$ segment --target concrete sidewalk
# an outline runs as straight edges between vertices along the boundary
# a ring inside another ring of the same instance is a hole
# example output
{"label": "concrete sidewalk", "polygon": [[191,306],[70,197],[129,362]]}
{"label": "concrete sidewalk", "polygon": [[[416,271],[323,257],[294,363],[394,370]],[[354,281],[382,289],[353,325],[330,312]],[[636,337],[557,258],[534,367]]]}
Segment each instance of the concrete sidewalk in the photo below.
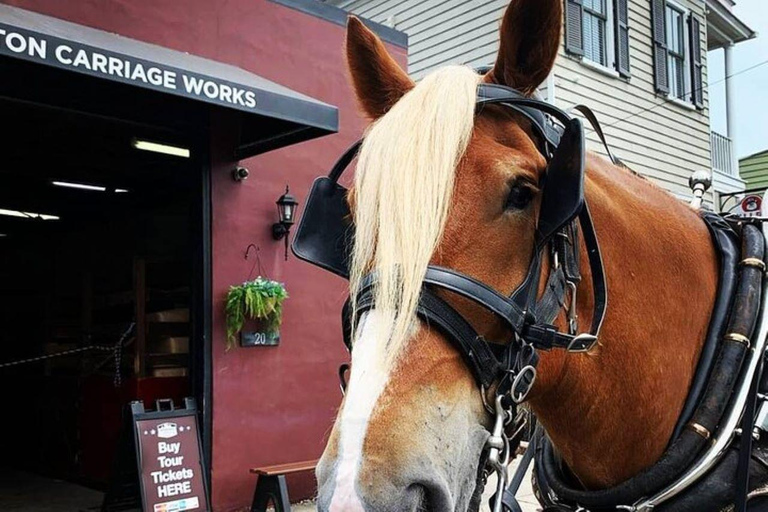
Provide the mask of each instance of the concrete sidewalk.
{"label": "concrete sidewalk", "polygon": [[98,512],[101,508],[103,493],[69,482],[37,475],[21,471],[0,468],[0,511],[5,512]]}

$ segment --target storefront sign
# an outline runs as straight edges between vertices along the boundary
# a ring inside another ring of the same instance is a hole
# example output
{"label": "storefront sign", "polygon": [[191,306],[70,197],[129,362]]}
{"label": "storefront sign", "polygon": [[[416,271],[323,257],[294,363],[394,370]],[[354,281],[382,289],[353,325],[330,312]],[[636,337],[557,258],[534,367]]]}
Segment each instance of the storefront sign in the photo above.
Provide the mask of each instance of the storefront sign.
{"label": "storefront sign", "polygon": [[90,75],[192,98],[243,110],[255,109],[257,102],[257,91],[244,86],[212,77],[138,58],[132,57],[12,26],[0,23],[0,54],[29,61],[41,63]]}

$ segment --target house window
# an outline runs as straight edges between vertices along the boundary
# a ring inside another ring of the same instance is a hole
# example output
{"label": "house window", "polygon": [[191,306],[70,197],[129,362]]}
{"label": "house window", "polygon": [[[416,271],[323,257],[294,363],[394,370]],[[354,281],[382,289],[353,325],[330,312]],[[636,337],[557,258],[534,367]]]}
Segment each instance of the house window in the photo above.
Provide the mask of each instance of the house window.
{"label": "house window", "polygon": [[630,47],[628,9],[628,0],[565,0],[565,47],[567,52],[582,59],[586,63],[596,63],[599,69],[629,78]]}
{"label": "house window", "polygon": [[667,41],[668,45],[668,55],[667,62],[669,81],[669,93],[672,97],[683,100],[687,100],[686,93],[687,89],[686,84],[686,74],[685,29],[685,14],[676,8],[668,4],[666,8]]}
{"label": "house window", "polygon": [[651,0],[654,71],[655,87],[657,92],[670,98],[694,104],[697,108],[703,108],[702,51],[702,20],[672,0]]}
{"label": "house window", "polygon": [[584,58],[604,66],[608,66],[607,49],[607,40],[608,12],[606,0],[584,0],[583,7],[583,26]]}

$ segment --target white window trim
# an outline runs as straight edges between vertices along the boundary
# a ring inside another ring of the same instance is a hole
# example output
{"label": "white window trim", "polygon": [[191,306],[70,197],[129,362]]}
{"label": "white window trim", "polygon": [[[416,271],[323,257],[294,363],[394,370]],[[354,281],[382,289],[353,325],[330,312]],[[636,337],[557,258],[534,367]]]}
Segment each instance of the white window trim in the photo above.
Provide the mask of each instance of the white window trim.
{"label": "white window trim", "polygon": [[667,96],[669,102],[677,105],[688,110],[695,111],[698,110],[693,103],[689,101],[680,99],[670,95]]}
{"label": "white window trim", "polygon": [[[690,46],[691,28],[690,21],[691,13],[690,9],[679,3],[673,0],[665,0],[668,5],[682,13],[683,37],[683,89],[685,94],[683,99],[676,97],[671,90],[667,94],[667,99],[680,106],[692,110],[696,110],[692,100],[691,87],[691,55]],[[664,13],[665,19],[665,27],[668,20],[666,20],[666,9]],[[669,66],[669,60],[667,60],[666,65]],[[671,58],[667,55],[667,59]]]}
{"label": "white window trim", "polygon": [[616,68],[616,61],[615,54],[616,50],[615,19],[614,6],[615,0],[606,0],[606,20],[605,45],[606,65],[601,64],[585,56],[581,56],[578,60],[582,65],[609,77],[614,78],[621,78],[621,76]]}
{"label": "white window trim", "polygon": [[607,76],[614,78],[620,78],[620,75],[616,69],[602,65],[589,59],[585,58],[581,60],[581,64],[598,72]]}

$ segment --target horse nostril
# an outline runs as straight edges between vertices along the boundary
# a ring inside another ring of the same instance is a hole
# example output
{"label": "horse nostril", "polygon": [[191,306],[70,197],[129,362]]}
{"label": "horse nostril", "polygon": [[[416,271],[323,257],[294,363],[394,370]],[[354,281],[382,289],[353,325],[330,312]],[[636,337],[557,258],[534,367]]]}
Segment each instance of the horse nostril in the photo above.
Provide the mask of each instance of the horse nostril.
{"label": "horse nostril", "polygon": [[415,483],[410,485],[407,489],[407,506],[402,509],[417,512],[444,512],[453,510],[452,501],[447,493],[448,490],[439,485],[433,485],[429,482],[425,483]]}
{"label": "horse nostril", "polygon": [[408,503],[412,504],[410,510],[414,512],[419,511],[419,512],[424,511],[425,512],[433,510],[430,505],[429,492],[427,486],[420,484],[412,484],[408,489]]}

